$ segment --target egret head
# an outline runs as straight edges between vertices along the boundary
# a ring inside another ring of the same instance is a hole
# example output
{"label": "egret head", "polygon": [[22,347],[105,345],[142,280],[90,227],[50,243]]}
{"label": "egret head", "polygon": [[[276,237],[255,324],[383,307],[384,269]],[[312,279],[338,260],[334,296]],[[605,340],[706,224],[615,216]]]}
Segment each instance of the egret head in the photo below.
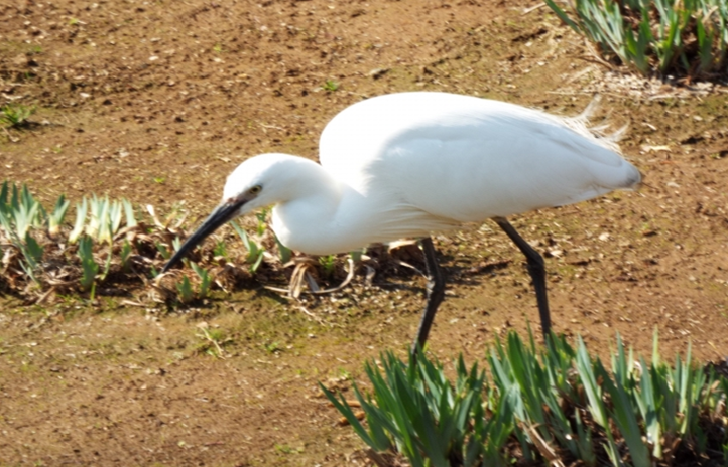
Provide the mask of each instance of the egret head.
{"label": "egret head", "polygon": [[265,154],[248,159],[238,166],[229,176],[225,185],[222,202],[217,206],[203,223],[166,264],[161,272],[165,272],[178,262],[222,225],[234,218],[255,210],[281,201],[286,192],[287,178],[286,162],[292,157],[280,154]]}

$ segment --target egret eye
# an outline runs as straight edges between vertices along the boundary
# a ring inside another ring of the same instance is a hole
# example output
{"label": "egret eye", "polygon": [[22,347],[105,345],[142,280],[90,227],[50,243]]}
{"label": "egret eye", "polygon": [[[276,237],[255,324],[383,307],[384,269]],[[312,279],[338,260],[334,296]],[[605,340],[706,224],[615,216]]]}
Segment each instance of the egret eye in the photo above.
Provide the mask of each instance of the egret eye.
{"label": "egret eye", "polygon": [[259,193],[261,191],[262,187],[260,185],[256,185],[249,189],[249,193],[255,195]]}

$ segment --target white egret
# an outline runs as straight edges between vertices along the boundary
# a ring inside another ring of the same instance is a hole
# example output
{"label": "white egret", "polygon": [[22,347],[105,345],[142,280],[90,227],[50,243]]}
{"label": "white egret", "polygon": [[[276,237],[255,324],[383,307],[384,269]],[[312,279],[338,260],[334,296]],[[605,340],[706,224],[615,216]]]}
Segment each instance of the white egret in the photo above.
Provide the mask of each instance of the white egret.
{"label": "white egret", "polygon": [[246,160],[230,174],[224,188],[223,201],[162,269],[164,273],[223,223],[256,209],[272,205],[272,228],[282,244],[291,249],[317,256],[349,252],[374,243],[385,243],[404,238],[420,238],[429,274],[428,297],[413,346],[425,344],[438,307],[444,297],[445,283],[430,234],[461,228],[466,223],[493,219],[527,258],[527,269],[533,281],[543,334],[547,335],[551,328],[543,258],[522,239],[505,216],[545,207],[560,206],[592,198],[617,189],[635,188],[642,178],[638,170],[619,155],[615,144],[590,132],[581,118],[563,118],[508,103],[450,94],[417,92],[386,95],[365,100],[342,110],[324,129],[320,142],[320,164],[305,158],[282,154],[262,154]]}

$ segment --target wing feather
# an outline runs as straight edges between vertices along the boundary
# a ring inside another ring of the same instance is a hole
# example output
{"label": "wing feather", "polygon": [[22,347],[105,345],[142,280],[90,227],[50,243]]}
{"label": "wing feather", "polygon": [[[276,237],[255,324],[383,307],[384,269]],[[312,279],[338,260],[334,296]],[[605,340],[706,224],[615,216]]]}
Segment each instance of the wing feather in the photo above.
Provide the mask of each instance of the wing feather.
{"label": "wing feather", "polygon": [[470,97],[436,93],[404,93],[384,96],[361,102],[343,111],[325,128],[321,141],[321,162],[336,178],[348,184],[363,195],[385,200],[393,206],[407,206],[439,218],[462,222],[483,220],[495,216],[505,216],[543,207],[563,205],[591,198],[618,188],[630,188],[640,181],[640,173],[619,155],[613,142],[599,138],[589,133],[582,119],[566,119],[506,103]]}

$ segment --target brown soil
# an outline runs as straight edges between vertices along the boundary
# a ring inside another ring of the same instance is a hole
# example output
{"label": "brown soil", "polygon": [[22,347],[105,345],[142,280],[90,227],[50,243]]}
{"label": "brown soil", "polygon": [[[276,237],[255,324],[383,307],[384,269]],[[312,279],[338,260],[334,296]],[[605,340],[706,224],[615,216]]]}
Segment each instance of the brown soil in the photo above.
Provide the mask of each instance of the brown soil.
{"label": "brown soil", "polygon": [[[225,177],[241,160],[261,152],[284,152],[317,158],[317,138],[327,121],[345,107],[368,96],[411,90],[440,90],[505,100],[570,116],[582,111],[597,86],[604,97],[602,111],[616,127],[629,124],[622,150],[646,176],[646,185],[637,193],[615,193],[594,201],[525,215],[512,222],[546,257],[555,330],[584,338],[591,350],[605,355],[618,332],[639,352],[650,353],[653,330],[658,330],[664,357],[686,351],[689,341],[698,360],[718,360],[728,355],[728,102],[724,87],[677,88],[606,76],[577,37],[536,1],[343,1],[117,1],[26,1],[0,8],[0,101],[38,106],[30,127],[0,134],[0,178],[25,183],[47,204],[64,192],[74,200],[93,192],[166,209],[179,202],[199,217],[217,203]],[[404,354],[416,327],[425,280],[404,270],[378,272],[372,287],[364,286],[363,272],[343,294],[291,303],[253,284],[230,295],[219,292],[204,308],[165,315],[161,309],[128,306],[109,296],[92,306],[81,296],[58,297],[42,306],[24,307],[8,296],[0,304],[0,465],[363,465],[362,445],[320,396],[316,381],[343,388],[362,375],[362,362],[389,348]],[[537,322],[535,304],[521,256],[501,233],[487,223],[483,228],[436,240],[452,283],[432,333],[431,350],[445,360],[464,350],[469,361],[481,357],[494,336],[512,328],[525,332],[526,321]],[[204,335],[204,325],[224,333],[223,359]],[[328,80],[341,84],[336,92],[321,89]]]}

